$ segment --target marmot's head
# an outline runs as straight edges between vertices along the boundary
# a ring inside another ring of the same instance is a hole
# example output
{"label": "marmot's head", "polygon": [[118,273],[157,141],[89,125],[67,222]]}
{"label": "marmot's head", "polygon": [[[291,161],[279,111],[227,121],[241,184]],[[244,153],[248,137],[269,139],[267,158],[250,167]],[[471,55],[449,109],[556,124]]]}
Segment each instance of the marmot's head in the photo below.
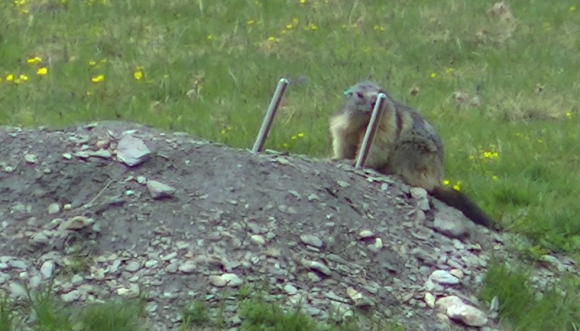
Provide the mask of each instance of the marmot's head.
{"label": "marmot's head", "polygon": [[347,102],[354,110],[359,111],[368,115],[372,114],[377,98],[380,93],[387,94],[381,87],[374,83],[368,80],[364,80],[353,85],[343,93],[347,99]]}

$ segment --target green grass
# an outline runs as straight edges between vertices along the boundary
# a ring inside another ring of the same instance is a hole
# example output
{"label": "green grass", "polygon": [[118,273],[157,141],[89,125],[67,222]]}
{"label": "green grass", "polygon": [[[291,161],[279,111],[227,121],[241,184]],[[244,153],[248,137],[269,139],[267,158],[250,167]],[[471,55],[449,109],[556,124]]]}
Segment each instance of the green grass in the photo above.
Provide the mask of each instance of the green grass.
{"label": "green grass", "polygon": [[[134,299],[121,299],[79,304],[66,304],[54,294],[52,282],[44,288],[33,291],[25,287],[27,298],[11,299],[0,293],[0,331],[18,331],[22,330],[43,331],[147,331],[149,322],[145,317],[145,307],[146,299],[144,295]],[[326,323],[314,320],[297,306],[293,309],[282,309],[275,297],[260,290],[246,296],[241,288],[226,300],[234,299],[235,308],[241,320],[240,331],[354,331],[360,329],[361,322],[370,325],[369,331],[406,331],[403,327],[377,317],[366,318],[361,314],[356,314],[350,319],[336,319]],[[181,308],[181,331],[221,331],[229,328],[227,323],[224,308],[227,295],[223,294],[217,305],[213,305],[203,300],[195,300]]]}
{"label": "green grass", "polygon": [[[579,152],[580,110],[577,99],[580,94],[580,7],[575,0],[552,2],[532,0],[508,1],[513,18],[489,14],[494,1],[449,0],[408,2],[391,0],[345,1],[334,0],[202,1],[16,0],[0,0],[0,125],[60,125],[109,119],[137,121],[167,130],[181,131],[236,147],[251,148],[272,93],[280,77],[303,82],[290,85],[265,147],[324,158],[331,153],[327,122],[347,87],[361,79],[372,78],[399,100],[419,110],[437,128],[445,144],[447,180],[468,193],[508,231],[520,232],[533,242],[528,254],[536,257],[548,251],[563,252],[580,258],[580,204],[576,203],[580,192]],[[458,102],[456,92],[469,93],[469,100],[479,90],[480,107]],[[503,313],[523,328],[525,316],[503,309]],[[520,280],[506,283],[515,289],[505,295],[527,292],[517,287]],[[488,282],[495,293],[503,290],[491,277]],[[549,301],[537,309],[554,310],[556,303]],[[512,298],[519,304],[530,299],[527,295]]]}
{"label": "green grass", "polygon": [[484,285],[480,290],[479,296],[485,301],[490,302],[494,296],[500,301],[499,310],[502,321],[507,324],[511,324],[514,331],[522,330],[531,331],[554,330],[566,330],[575,331],[580,330],[580,297],[578,293],[580,282],[576,277],[564,276],[562,281],[543,289],[532,289],[529,285],[529,272],[532,267],[510,267],[496,261],[490,265],[485,277]]}
{"label": "green grass", "polygon": [[144,298],[115,300],[85,304],[78,308],[76,304],[67,304],[58,298],[53,292],[52,281],[43,288],[34,291],[24,286],[28,297],[17,299],[10,299],[0,293],[0,331],[30,330],[39,331],[73,331],[77,330],[94,331],[137,331],[144,330],[141,318],[144,314]]}

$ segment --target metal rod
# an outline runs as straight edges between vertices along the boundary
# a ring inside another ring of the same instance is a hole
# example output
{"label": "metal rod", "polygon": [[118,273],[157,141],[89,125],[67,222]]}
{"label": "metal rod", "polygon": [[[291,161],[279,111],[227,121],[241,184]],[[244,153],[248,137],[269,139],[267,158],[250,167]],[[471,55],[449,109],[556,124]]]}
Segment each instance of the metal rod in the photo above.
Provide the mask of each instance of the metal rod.
{"label": "metal rod", "polygon": [[285,78],[281,78],[279,81],[264,118],[259,132],[252,149],[252,153],[259,153],[261,152],[270,129],[277,111],[279,107],[282,97],[289,83],[289,81]]}
{"label": "metal rod", "polygon": [[386,98],[386,95],[383,93],[379,93],[372,113],[371,118],[366,130],[355,167],[360,168],[364,167],[367,158],[378,126],[382,108]]}

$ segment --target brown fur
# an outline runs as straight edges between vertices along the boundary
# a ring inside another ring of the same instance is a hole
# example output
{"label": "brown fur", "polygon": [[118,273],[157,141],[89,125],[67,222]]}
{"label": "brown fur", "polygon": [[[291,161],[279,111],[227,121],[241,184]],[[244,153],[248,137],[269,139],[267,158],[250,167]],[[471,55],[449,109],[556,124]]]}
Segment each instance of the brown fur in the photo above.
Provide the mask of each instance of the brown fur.
{"label": "brown fur", "polygon": [[348,160],[354,164],[356,159],[372,113],[373,107],[379,93],[384,93],[387,97],[384,104],[377,130],[366,161],[365,166],[387,175],[397,175],[408,185],[416,187],[422,187],[434,197],[463,212],[465,216],[475,223],[488,227],[492,227],[492,221],[478,206],[467,198],[463,193],[442,185],[442,180],[444,175],[443,164],[444,150],[443,145],[434,127],[425,120],[414,110],[393,100],[384,90],[374,83],[369,81],[363,81],[354,85],[345,92],[346,100],[330,119],[330,130],[332,137],[333,160]]}

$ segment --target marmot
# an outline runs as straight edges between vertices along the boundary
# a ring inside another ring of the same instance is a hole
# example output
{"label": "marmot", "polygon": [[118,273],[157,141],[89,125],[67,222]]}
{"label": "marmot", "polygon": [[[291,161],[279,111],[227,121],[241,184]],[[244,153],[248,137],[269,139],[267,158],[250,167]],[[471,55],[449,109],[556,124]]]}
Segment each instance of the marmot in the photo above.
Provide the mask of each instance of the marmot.
{"label": "marmot", "polygon": [[489,228],[493,226],[490,218],[474,203],[461,192],[442,184],[443,176],[444,147],[434,127],[429,123],[415,110],[392,99],[386,91],[373,82],[367,80],[355,84],[344,92],[346,99],[337,111],[330,118],[330,131],[332,138],[333,160],[350,160],[354,165],[379,93],[384,93],[386,97],[375,135],[364,166],[383,174],[399,176],[407,185],[424,188],[430,195],[459,210],[469,219],[475,223]]}

